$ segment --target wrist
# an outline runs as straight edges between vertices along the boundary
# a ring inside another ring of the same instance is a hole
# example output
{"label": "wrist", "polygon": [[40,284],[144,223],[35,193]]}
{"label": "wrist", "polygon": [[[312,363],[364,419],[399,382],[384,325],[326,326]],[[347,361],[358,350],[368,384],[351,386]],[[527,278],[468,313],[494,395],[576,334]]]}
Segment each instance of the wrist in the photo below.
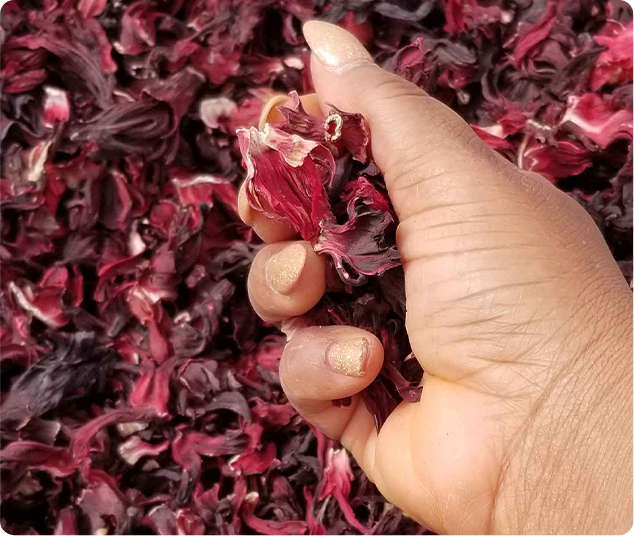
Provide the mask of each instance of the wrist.
{"label": "wrist", "polygon": [[500,501],[496,509],[496,525],[501,532],[534,533],[624,533],[632,527],[632,362],[631,307],[630,312],[613,319],[608,330],[600,337],[591,338],[576,355],[564,360],[560,371],[544,391],[513,445],[505,472],[501,480]]}

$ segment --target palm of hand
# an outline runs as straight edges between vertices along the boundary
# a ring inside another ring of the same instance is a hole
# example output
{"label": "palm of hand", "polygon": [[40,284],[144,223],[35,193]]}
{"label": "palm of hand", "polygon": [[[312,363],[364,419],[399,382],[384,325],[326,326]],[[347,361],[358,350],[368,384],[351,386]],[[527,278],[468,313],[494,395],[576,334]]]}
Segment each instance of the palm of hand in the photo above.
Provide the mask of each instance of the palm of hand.
{"label": "palm of hand", "polygon": [[[575,331],[583,311],[618,298],[610,291],[591,302],[574,291],[592,284],[584,258],[601,259],[604,247],[599,233],[584,221],[586,217],[570,199],[541,188],[523,189],[527,179],[539,185],[540,177],[527,177],[508,166],[508,181],[516,181],[526,212],[513,215],[503,208],[512,200],[501,198],[454,206],[448,218],[432,230],[421,221],[427,216],[413,213],[404,220],[399,231],[399,248],[404,252],[408,311],[407,326],[413,350],[426,371],[420,404],[403,404],[389,418],[376,438],[375,449],[367,449],[364,464],[383,493],[418,519],[425,520],[442,533],[517,532],[528,525],[528,514],[508,505],[531,501],[526,479],[542,477],[554,460],[540,459],[546,452],[535,445],[546,427],[554,435],[552,420],[569,411],[572,402],[563,396],[575,374],[583,381],[583,370],[593,366],[594,356],[585,353],[591,344],[599,367],[602,345],[595,333]],[[558,234],[552,232],[554,217],[579,222]],[[571,231],[584,233],[584,246],[575,247]],[[570,427],[560,422],[561,441],[569,435]],[[599,274],[609,272],[609,266],[595,266]],[[451,176],[439,176],[437,180],[451,183]],[[613,289],[620,287],[616,274]]]}

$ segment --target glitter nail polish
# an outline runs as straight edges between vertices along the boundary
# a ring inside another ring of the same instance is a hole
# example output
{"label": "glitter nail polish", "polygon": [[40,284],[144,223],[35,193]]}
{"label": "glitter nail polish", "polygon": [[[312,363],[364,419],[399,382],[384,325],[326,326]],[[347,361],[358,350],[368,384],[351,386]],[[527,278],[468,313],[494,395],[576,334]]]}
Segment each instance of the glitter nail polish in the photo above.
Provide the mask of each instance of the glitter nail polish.
{"label": "glitter nail polish", "polygon": [[265,268],[265,278],[269,287],[276,292],[285,295],[290,294],[298,281],[304,268],[306,260],[306,249],[300,244],[295,243],[286,247],[272,257],[267,264]]}
{"label": "glitter nail polish", "polygon": [[330,344],[326,351],[326,359],[329,366],[334,372],[348,376],[354,376],[359,377],[365,375],[366,371],[369,354],[369,341],[365,338],[361,337],[342,341],[336,341]]}

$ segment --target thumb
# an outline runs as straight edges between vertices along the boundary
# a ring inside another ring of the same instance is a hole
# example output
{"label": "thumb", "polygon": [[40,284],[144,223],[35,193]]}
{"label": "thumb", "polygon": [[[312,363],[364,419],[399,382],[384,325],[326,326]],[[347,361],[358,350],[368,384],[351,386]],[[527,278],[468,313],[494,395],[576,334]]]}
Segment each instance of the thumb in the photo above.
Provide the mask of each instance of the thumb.
{"label": "thumb", "polygon": [[334,25],[318,21],[310,21],[304,25],[304,35],[313,53],[311,67],[314,86],[322,104],[332,104],[345,111],[363,114],[368,122],[372,138],[373,158],[383,173],[394,207],[401,221],[430,207],[454,205],[489,200],[496,189],[508,187],[508,176],[503,183],[499,168],[503,166],[512,167],[487,147],[460,116],[413,84],[375,65],[369,53],[350,33]]}
{"label": "thumb", "polygon": [[[516,375],[509,364],[514,383],[502,374],[488,373],[492,363],[532,362],[542,372],[545,343],[569,344],[568,334],[580,309],[578,293],[569,289],[589,288],[587,281],[600,276],[618,282],[618,293],[624,292],[622,278],[599,232],[582,207],[539,175],[523,172],[488,148],[458,115],[414,85],[374,64],[370,55],[351,34],[331,24],[313,21],[304,24],[304,36],[313,53],[311,63],[313,81],[320,103],[363,114],[370,126],[372,157],[382,172],[399,222],[397,242],[404,268],[407,300],[407,329],[414,352],[428,374],[495,392],[515,392],[523,387],[526,369]],[[575,335],[573,355],[582,355],[584,339]],[[553,361],[559,353],[552,351]]]}

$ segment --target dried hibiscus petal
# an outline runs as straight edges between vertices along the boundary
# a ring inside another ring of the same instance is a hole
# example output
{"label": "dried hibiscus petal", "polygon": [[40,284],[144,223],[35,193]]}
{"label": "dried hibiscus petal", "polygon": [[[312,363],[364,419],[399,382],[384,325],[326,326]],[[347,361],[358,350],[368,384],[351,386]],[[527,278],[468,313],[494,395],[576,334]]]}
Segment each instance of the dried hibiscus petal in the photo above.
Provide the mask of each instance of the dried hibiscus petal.
{"label": "dried hibiscus petal", "polygon": [[237,134],[247,173],[247,197],[250,204],[274,221],[287,224],[300,233],[304,239],[311,240],[316,236],[322,222],[334,220],[332,214],[324,185],[330,182],[334,174],[335,165],[333,156],[323,145],[295,134],[289,134],[267,123],[261,132],[254,127],[248,129],[238,129]]}

